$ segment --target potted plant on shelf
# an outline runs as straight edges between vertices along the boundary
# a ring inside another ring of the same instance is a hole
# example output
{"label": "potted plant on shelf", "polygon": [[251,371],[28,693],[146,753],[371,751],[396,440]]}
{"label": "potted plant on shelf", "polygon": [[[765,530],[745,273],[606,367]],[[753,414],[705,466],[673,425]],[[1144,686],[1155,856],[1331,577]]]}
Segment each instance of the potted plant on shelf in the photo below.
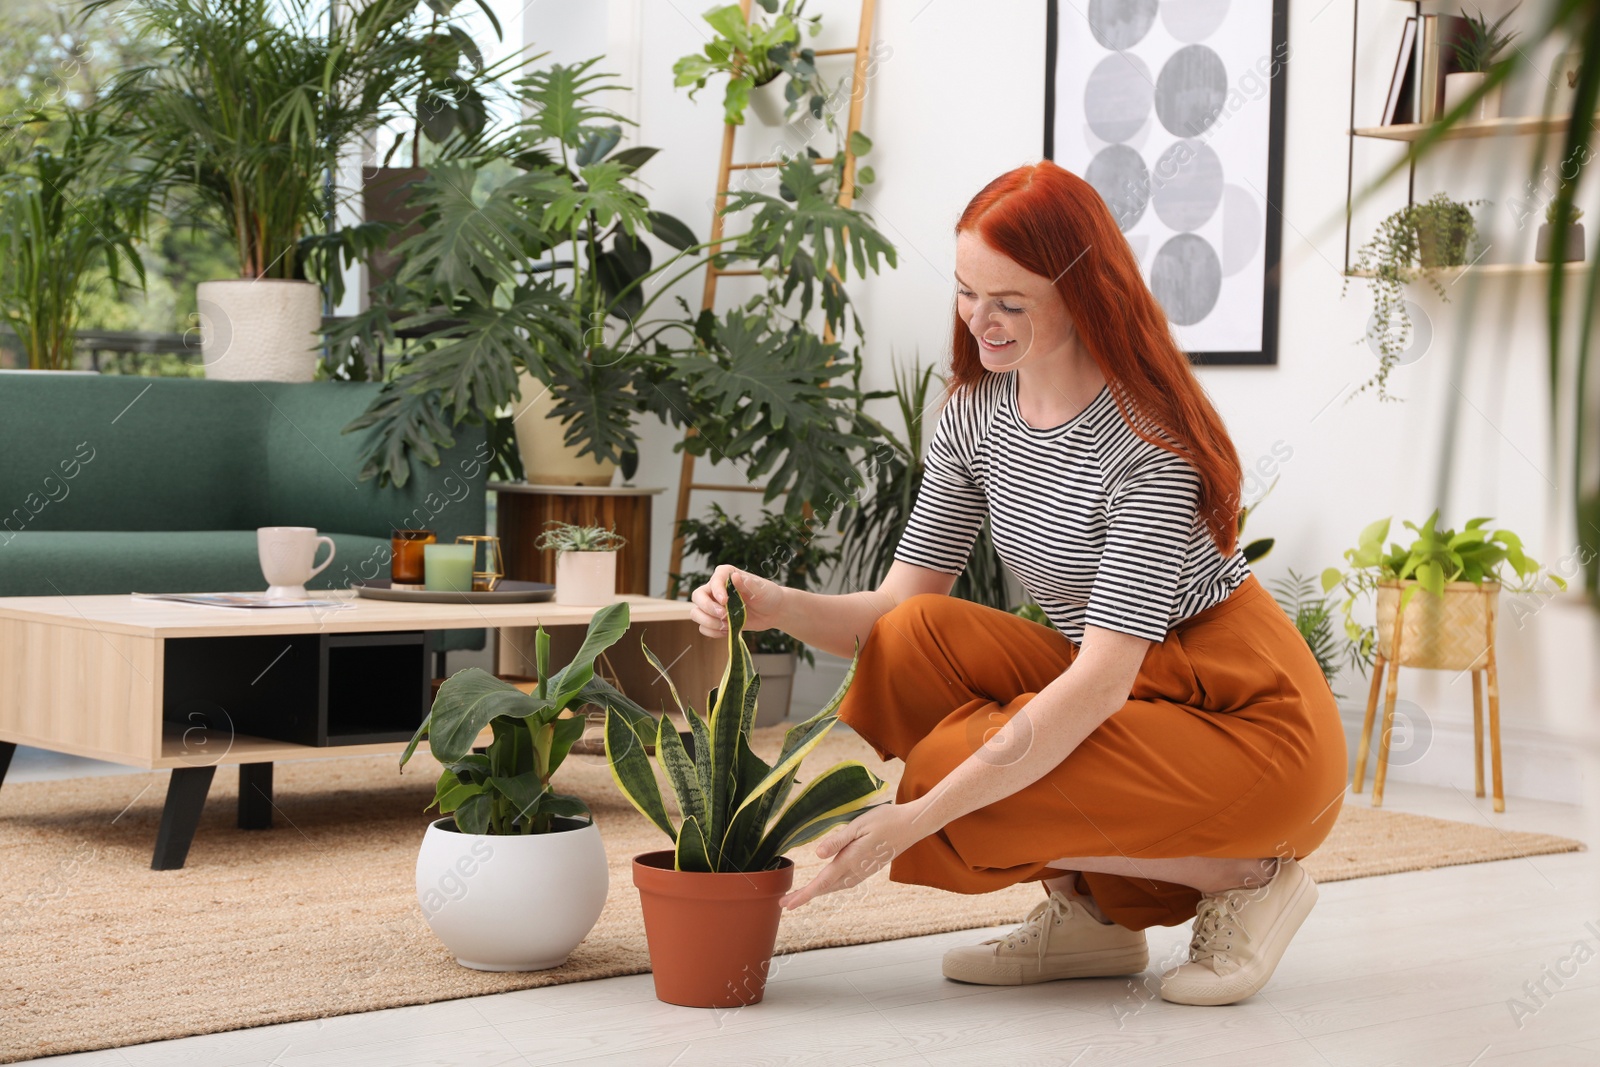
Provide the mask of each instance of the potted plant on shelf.
{"label": "potted plant on shelf", "polygon": [[626,539],[611,528],[567,523],[552,518],[546,522],[546,529],[537,536],[534,543],[538,550],[555,550],[557,554],[555,573],[555,602],[559,604],[587,606],[612,604],[615,600],[617,580],[616,551],[626,544]]}
{"label": "potted plant on shelf", "polygon": [[[713,501],[711,520],[687,518],[679,526],[686,552],[714,570],[717,565],[729,564],[793,589],[808,590],[822,567],[838,562],[840,551],[817,544],[818,533],[808,521],[768,512],[753,529],[747,529],[741,519],[729,515]],[[811,650],[781,630],[769,629],[756,634],[752,651],[756,672],[762,677],[764,689],[762,705],[755,726],[773,725],[788,718],[797,659],[816,665]],[[697,571],[669,577],[676,588],[691,590],[711,580],[709,571]]]}
{"label": "potted plant on shelf", "polygon": [[[1322,571],[1321,584],[1324,594],[1339,586],[1346,595],[1341,604],[1345,632],[1363,663],[1372,663],[1374,653],[1391,662],[1396,641],[1400,648],[1399,665],[1459,670],[1481,667],[1493,634],[1502,565],[1508,564],[1521,580],[1539,571],[1539,564],[1524,552],[1520,538],[1508,529],[1485,529],[1488,517],[1472,518],[1461,531],[1435,529],[1439,513],[1436,508],[1420,528],[1408,521],[1403,524],[1417,535],[1408,547],[1395,542],[1384,548],[1391,521],[1386,517],[1363,528],[1356,546],[1343,552],[1351,567],[1345,571],[1333,566]],[[1351,613],[1356,600],[1376,592],[1376,626],[1357,625]],[[1430,594],[1407,611],[1420,589]],[[1567,584],[1559,575],[1548,575],[1563,590]],[[1532,585],[1508,587],[1516,591],[1530,590]]]}
{"label": "potted plant on shelf", "polygon": [[[1554,259],[1554,237],[1561,224],[1558,211],[1561,202],[1553,199],[1545,211],[1545,221],[1536,233],[1535,261],[1550,264]],[[1584,213],[1581,208],[1572,205],[1570,219],[1565,228],[1566,234],[1562,256],[1562,262],[1573,262],[1584,261],[1586,257],[1584,228],[1580,221]]]}
{"label": "potted plant on shelf", "polygon": [[[750,740],[761,682],[741,632],[745,618],[742,600],[731,579],[727,584],[728,662],[718,687],[709,694],[705,718],[671,694],[691,728],[692,756],[672,724],[615,702],[606,709],[605,751],[617,784],[629,801],[675,843],[672,849],[638,855],[633,860],[634,882],[639,890],[657,997],[665,1002],[700,1007],[730,1007],[761,1001],[780,917],[779,898],[793,885],[793,862],[783,854],[860,815],[880,794],[885,784],[858,761],[842,761],[815,778],[788,803],[800,764],[832,727],[859,660],[859,643],[839,690],[816,715],[788,730],[776,762],[769,764],[752,751]],[[645,753],[651,744],[676,798],[680,819],[675,825]],[[645,647],[648,662],[665,674],[657,658]]]}
{"label": "potted plant on shelf", "polygon": [[[1483,86],[1499,55],[1518,34],[1501,32],[1501,27],[1516,9],[1520,2],[1491,24],[1479,9],[1476,19],[1461,12],[1466,24],[1464,33],[1453,43],[1458,70],[1444,76],[1444,112],[1449,113]],[[1500,114],[1501,83],[1479,97],[1475,108],[1465,116],[1468,120],[1497,118]]]}
{"label": "potted plant on shelf", "polygon": [[1413,327],[1404,295],[1404,285],[1424,277],[1442,300],[1448,302],[1448,294],[1436,275],[1441,268],[1465,266],[1475,252],[1477,229],[1471,209],[1488,202],[1482,199],[1457,202],[1441,191],[1424,203],[1407,205],[1381,221],[1376,233],[1358,250],[1354,269],[1345,278],[1341,295],[1347,294],[1351,276],[1370,278],[1374,312],[1362,341],[1375,345],[1379,354],[1379,368],[1374,376],[1351,393],[1350,398],[1376,384],[1380,400],[1396,399],[1386,393],[1387,377],[1411,344]]}
{"label": "potted plant on shelf", "polygon": [[[803,22],[812,37],[821,32],[820,15],[803,17],[804,0],[776,0],[757,0],[771,21],[757,14],[748,21],[737,3],[709,9],[702,17],[713,27],[714,35],[701,52],[679,58],[673,68],[676,87],[691,86],[690,98],[716,73],[729,76],[724,93],[724,112],[727,123],[743,125],[745,105],[749,104],[766,125],[777,127],[789,121],[803,100],[813,118],[823,119],[826,89],[817,72],[813,49],[801,47]],[[788,75],[780,90],[779,78]]]}
{"label": "potted plant on shelf", "polygon": [[[630,609],[624,601],[597,611],[573,660],[556,672],[549,670],[549,636],[540,626],[536,640],[537,685],[529,693],[478,668],[459,671],[441,685],[430,712],[398,761],[403,768],[424,737],[442,768],[433,803],[444,816],[429,824],[418,856],[415,879],[419,902],[430,927],[463,966],[492,971],[541,970],[561,965],[597,922],[607,896],[608,866],[600,835],[582,799],[555,791],[551,780],[587,724],[581,708],[590,703],[625,708],[630,715],[648,714],[594,672],[594,660],[628,630]],[[473,751],[483,730],[492,730],[493,740],[481,751]]]}

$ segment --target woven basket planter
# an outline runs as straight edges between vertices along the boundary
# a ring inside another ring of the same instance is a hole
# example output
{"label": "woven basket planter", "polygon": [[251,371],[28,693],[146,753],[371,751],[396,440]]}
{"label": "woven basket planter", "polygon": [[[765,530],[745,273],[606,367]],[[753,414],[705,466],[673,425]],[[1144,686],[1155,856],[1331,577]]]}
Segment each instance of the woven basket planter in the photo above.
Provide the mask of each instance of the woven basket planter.
{"label": "woven basket planter", "polygon": [[[1492,623],[1496,613],[1500,583],[1492,580],[1481,583],[1460,581],[1444,583],[1442,598],[1419,588],[1407,605],[1401,625],[1399,666],[1452,670],[1483,669],[1489,665],[1489,648],[1493,640]],[[1414,580],[1389,579],[1377,582],[1376,611],[1377,652],[1387,660],[1393,660],[1392,647],[1397,606],[1404,587],[1419,584]]]}

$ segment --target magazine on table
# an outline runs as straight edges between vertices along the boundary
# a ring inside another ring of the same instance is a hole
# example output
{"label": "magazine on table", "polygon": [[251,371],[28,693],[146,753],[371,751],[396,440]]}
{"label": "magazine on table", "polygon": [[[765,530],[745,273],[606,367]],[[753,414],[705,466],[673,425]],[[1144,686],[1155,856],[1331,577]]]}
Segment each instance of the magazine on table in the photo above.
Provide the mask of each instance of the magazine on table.
{"label": "magazine on table", "polygon": [[247,609],[280,608],[308,608],[341,609],[352,607],[350,601],[312,598],[302,599],[270,598],[264,593],[168,593],[158,594],[133,592],[134,598],[168,600],[205,606]]}

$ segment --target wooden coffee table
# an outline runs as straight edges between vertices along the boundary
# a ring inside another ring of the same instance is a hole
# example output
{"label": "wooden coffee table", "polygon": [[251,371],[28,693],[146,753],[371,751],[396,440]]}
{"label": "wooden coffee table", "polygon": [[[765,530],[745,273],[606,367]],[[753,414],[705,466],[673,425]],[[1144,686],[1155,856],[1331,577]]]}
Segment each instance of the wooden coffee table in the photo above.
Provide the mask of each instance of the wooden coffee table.
{"label": "wooden coffee table", "polygon": [[[579,645],[596,608],[541,603],[440,605],[376,601],[345,592],[317,595],[349,601],[345,608],[228,609],[122,596],[0,597],[0,783],[18,744],[172,773],[151,862],[154,870],[182,868],[217,765],[240,766],[239,827],[264,830],[272,825],[272,766],[275,761],[340,755],[399,754],[429,707],[428,631],[484,627],[496,630],[497,673],[532,676],[534,626],[549,632],[553,665],[565,664]],[[629,595],[631,630],[606,653],[600,671],[646,708],[663,712],[673,707],[666,682],[648,665],[639,648],[642,636],[686,699],[697,704],[722,675],[727,644],[700,634],[686,602]]]}

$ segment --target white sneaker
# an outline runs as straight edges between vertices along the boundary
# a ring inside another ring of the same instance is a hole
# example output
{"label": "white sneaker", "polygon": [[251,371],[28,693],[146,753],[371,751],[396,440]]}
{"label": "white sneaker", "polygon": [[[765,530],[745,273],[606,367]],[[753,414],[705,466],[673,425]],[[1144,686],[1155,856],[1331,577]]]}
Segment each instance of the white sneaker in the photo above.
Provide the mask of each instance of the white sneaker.
{"label": "white sneaker", "polygon": [[1193,925],[1189,961],[1161,975],[1160,995],[1167,1001],[1193,1005],[1220,1005],[1233,1003],[1255,994],[1267,983],[1288,944],[1316,902],[1318,891],[1312,878],[1293,859],[1280,859],[1278,870],[1270,881],[1255,889],[1240,888],[1202,895]]}
{"label": "white sneaker", "polygon": [[1142,972],[1148,966],[1148,950],[1145,932],[1099,922],[1078,903],[1057,891],[1035,907],[1020,926],[1004,937],[950,950],[943,957],[943,975],[950,979],[977,984],[1022,985],[1067,978],[1117,976]]}

